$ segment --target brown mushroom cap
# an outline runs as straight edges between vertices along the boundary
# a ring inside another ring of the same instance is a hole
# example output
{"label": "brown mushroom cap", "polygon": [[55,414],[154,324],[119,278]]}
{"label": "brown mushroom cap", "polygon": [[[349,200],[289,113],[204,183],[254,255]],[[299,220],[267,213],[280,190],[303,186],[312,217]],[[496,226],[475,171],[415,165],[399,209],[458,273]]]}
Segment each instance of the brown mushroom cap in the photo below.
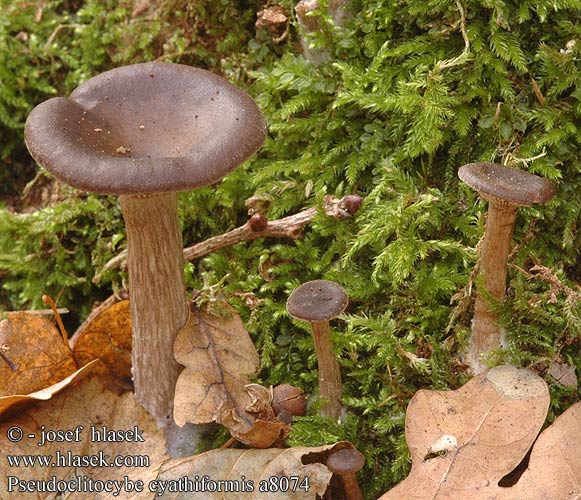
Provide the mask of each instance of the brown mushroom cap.
{"label": "brown mushroom cap", "polygon": [[332,472],[341,475],[357,473],[363,466],[365,462],[365,459],[362,453],[353,448],[346,448],[338,451],[329,456],[326,462],[327,468]]}
{"label": "brown mushroom cap", "polygon": [[296,288],[289,297],[286,304],[288,313],[295,318],[311,322],[327,321],[336,317],[343,312],[348,303],[348,298],[344,289],[336,283],[325,280],[314,280],[303,284]]}
{"label": "brown mushroom cap", "polygon": [[458,172],[460,179],[478,192],[484,199],[520,206],[527,206],[535,204],[544,204],[554,196],[555,190],[554,184],[543,178],[519,169],[492,163],[481,162],[468,164],[461,167]]}
{"label": "brown mushroom cap", "polygon": [[112,194],[157,193],[188,190],[216,182],[240,164],[261,146],[266,135],[266,123],[258,107],[249,95],[223,78],[208,71],[184,65],[161,62],[151,62],[122,67],[102,73],[77,87],[68,98],[57,97],[41,103],[30,114],[25,125],[25,138],[28,149],[35,160],[60,179],[77,188],[91,192]]}

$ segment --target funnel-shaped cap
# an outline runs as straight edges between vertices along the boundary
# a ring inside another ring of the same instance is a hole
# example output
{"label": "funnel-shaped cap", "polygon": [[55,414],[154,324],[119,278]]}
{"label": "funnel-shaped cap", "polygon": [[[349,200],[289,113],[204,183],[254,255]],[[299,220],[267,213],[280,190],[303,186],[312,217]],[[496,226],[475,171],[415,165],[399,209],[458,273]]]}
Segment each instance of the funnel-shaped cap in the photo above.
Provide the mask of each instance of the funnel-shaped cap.
{"label": "funnel-shaped cap", "polygon": [[223,78],[210,72],[184,65],[160,62],[151,62],[122,67],[103,73],[78,86],[68,98],[53,98],[38,105],[30,114],[26,122],[25,137],[28,149],[35,160],[60,179],[77,188],[91,192],[112,194],[155,193],[186,190],[210,184],[220,179],[239,165],[261,146],[266,135],[266,123],[258,107],[249,95]]}
{"label": "funnel-shaped cap", "polygon": [[288,313],[294,318],[311,322],[315,322],[328,321],[340,315],[345,309],[348,303],[348,297],[344,289],[337,283],[325,280],[315,280],[304,283],[295,289],[288,298],[286,305]]}
{"label": "funnel-shaped cap", "polygon": [[458,174],[461,180],[480,193],[482,197],[486,199],[517,206],[529,206],[535,204],[543,204],[550,200],[555,194],[555,187],[550,181],[538,176],[516,168],[492,163],[481,162],[464,165],[460,168]]}

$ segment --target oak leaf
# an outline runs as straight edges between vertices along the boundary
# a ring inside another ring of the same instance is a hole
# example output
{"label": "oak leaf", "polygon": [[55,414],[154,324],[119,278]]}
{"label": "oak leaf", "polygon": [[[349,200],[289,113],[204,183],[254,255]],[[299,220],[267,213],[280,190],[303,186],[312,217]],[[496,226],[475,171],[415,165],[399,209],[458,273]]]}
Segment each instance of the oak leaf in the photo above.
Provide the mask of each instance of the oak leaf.
{"label": "oak leaf", "polygon": [[131,381],[131,353],[132,341],[131,320],[128,300],[123,300],[97,311],[78,329],[70,340],[71,347],[76,361],[81,366],[95,359],[100,359],[116,378]]}
{"label": "oak leaf", "polygon": [[0,322],[0,348],[12,366],[0,359],[0,378],[3,382],[0,388],[0,396],[20,395],[31,393],[50,386],[64,379],[77,370],[77,366],[70,350],[69,345],[65,343],[57,328],[48,320],[42,317],[23,312],[8,313],[8,317]]}
{"label": "oak leaf", "polygon": [[[111,500],[115,498],[134,499],[151,499],[152,495],[147,486],[156,476],[160,465],[167,459],[165,441],[162,430],[157,428],[157,424],[136,402],[131,392],[120,395],[110,391],[104,377],[93,377],[80,384],[71,386],[48,401],[42,402],[17,418],[0,425],[0,498],[9,490],[10,477],[24,481],[43,482],[50,485],[53,475],[55,480],[87,485],[89,480],[121,485],[142,481],[145,486],[143,493],[121,489],[121,494],[115,497],[112,492],[94,490],[84,493],[72,490],[61,494],[41,491],[34,494],[18,492],[18,486],[12,485],[11,499],[19,500],[33,498],[42,499],[55,498]],[[43,456],[50,457],[54,466],[9,465],[8,455]],[[104,442],[104,426],[109,430],[126,432],[137,430],[141,439],[134,436],[125,441]],[[68,432],[68,440],[63,441],[65,435],[61,433],[61,440],[42,440],[51,435],[48,431]],[[21,429],[22,437],[20,441],[9,440],[8,435],[14,437],[14,430],[9,434],[11,428]],[[111,465],[117,457],[124,457],[125,461],[117,466]],[[79,461],[91,459],[96,456],[94,464],[83,464]],[[109,465],[105,466],[101,460],[106,460]],[[93,434],[93,428],[101,434]]]}
{"label": "oak leaf", "polygon": [[[520,489],[499,486],[499,482],[519,464],[531,447],[543,425],[550,399],[548,389],[544,381],[530,371],[510,366],[499,366],[474,378],[456,391],[418,391],[409,404],[406,415],[406,437],[412,460],[412,471],[404,481],[382,496],[381,500],[405,499],[409,500],[469,498],[473,500],[525,498],[529,500],[567,500],[576,496],[545,496],[522,476],[517,484]],[[554,438],[547,438],[558,451],[553,451],[558,469],[550,472],[554,481],[559,482],[562,474],[571,475],[571,460],[581,463],[579,448],[568,445],[557,446]],[[579,437],[579,414],[577,410],[577,422],[566,430],[557,428],[554,432],[561,439]],[[530,465],[535,470],[546,466],[545,450],[535,455],[536,443]],[[577,475],[576,495],[581,494]]]}
{"label": "oak leaf", "polygon": [[226,426],[235,438],[252,447],[264,448],[272,445],[288,426],[276,418],[271,405],[272,393],[258,384],[249,384],[249,376],[255,372],[259,365],[258,353],[241,319],[232,307],[225,302],[218,302],[211,313],[194,308],[186,324],[177,335],[174,345],[174,358],[185,367],[177,380],[174,403],[174,421],[181,426],[188,422],[199,424],[215,422]]}
{"label": "oak leaf", "polygon": [[9,415],[35,402],[48,400],[68,386],[72,383],[81,380],[90,373],[96,373],[96,369],[95,365],[98,364],[98,360],[94,360],[79,369],[64,379],[50,386],[28,394],[22,395],[15,394],[13,395],[0,397],[0,417],[4,418]]}
{"label": "oak leaf", "polygon": [[[351,443],[341,442],[334,445],[309,448],[305,447],[240,450],[236,449],[214,450],[196,456],[183,459],[173,459],[164,463],[157,478],[161,487],[165,487],[166,491],[162,498],[169,500],[184,498],[191,500],[216,500],[226,498],[230,500],[276,499],[285,500],[302,500],[322,498],[329,486],[332,474],[325,465],[327,457],[333,452],[346,447],[352,447]],[[217,485],[221,480],[222,492],[212,492],[212,486],[207,486],[210,481]],[[188,484],[193,492],[187,494],[175,492],[177,488],[183,488]],[[205,493],[201,492],[202,484],[205,480]],[[230,488],[230,492],[224,493],[224,488]],[[198,494],[194,491],[197,484]]]}
{"label": "oak leaf", "polygon": [[544,430],[536,441],[531,454],[528,467],[524,472],[518,482],[511,489],[510,493],[498,497],[502,499],[524,498],[532,500],[576,500],[581,498],[581,452],[580,448],[581,440],[581,403],[576,403],[556,419],[551,426]]}

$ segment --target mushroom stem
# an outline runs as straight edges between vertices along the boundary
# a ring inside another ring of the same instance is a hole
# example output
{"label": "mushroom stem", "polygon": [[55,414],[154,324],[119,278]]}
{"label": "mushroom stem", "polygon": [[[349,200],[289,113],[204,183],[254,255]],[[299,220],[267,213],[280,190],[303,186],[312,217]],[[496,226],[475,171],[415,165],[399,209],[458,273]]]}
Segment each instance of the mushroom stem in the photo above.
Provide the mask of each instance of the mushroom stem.
{"label": "mushroom stem", "polygon": [[325,416],[337,419],[340,417],[342,408],[341,404],[342,390],[342,386],[340,370],[340,365],[334,352],[331,337],[331,329],[328,321],[315,321],[311,323],[315,348],[318,362],[318,376],[320,392],[320,396],[323,400],[323,405],[320,412]]}
{"label": "mushroom stem", "polygon": [[126,227],[128,242],[128,265],[130,288],[130,304],[132,324],[132,351],[133,377],[136,399],[159,423],[166,422],[172,412],[175,387],[180,368],[173,356],[173,343],[178,332],[188,320],[183,271],[182,238],[177,212],[177,196],[175,192],[156,195],[119,196]]}
{"label": "mushroom stem", "polygon": [[[501,303],[504,299],[505,295],[508,258],[518,207],[490,199],[489,204],[488,216],[480,259],[480,273],[483,277],[483,288],[495,299]],[[498,323],[497,314],[492,311],[489,303],[481,292],[477,292],[472,330],[468,351],[468,362],[477,374],[487,369],[480,359],[480,355],[501,348],[501,329]]]}

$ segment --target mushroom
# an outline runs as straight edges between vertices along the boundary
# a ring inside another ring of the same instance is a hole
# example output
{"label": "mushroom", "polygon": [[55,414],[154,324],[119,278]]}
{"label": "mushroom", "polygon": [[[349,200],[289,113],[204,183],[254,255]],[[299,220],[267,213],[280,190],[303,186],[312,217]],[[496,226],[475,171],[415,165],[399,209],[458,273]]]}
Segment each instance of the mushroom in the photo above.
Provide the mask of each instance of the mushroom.
{"label": "mushroom", "polygon": [[[555,188],[550,181],[516,168],[490,163],[471,163],[460,168],[458,174],[461,180],[478,192],[481,197],[489,202],[488,217],[480,257],[480,272],[483,277],[483,288],[495,299],[500,302],[504,301],[505,293],[508,255],[518,207],[545,203],[554,196]],[[484,354],[502,347],[501,331],[497,316],[491,309],[483,294],[479,292],[476,299],[474,316],[466,361],[475,373],[480,373],[486,369],[480,358]]]}
{"label": "mushroom", "polygon": [[326,462],[327,468],[332,472],[340,476],[342,481],[346,500],[363,500],[364,498],[357,480],[357,472],[363,467],[365,460],[364,455],[354,448],[344,448],[330,455]]}
{"label": "mushroom", "polygon": [[213,73],[184,65],[161,62],[151,62],[122,67],[100,74],[77,87],[68,98],[56,97],[41,103],[30,114],[25,125],[25,140],[32,157],[59,179],[79,189],[96,193],[119,195],[128,238],[128,260],[133,336],[133,376],[136,398],[160,423],[170,418],[179,366],[173,358],[173,342],[178,331],[186,322],[188,314],[183,273],[183,245],[177,211],[177,193],[214,183],[238,166],[261,146],[266,134],[266,124],[257,106],[247,93]]}
{"label": "mushroom", "polygon": [[325,400],[321,410],[323,415],[336,419],[341,416],[341,408],[342,386],[339,362],[333,351],[329,321],[340,315],[347,306],[348,298],[344,289],[339,285],[333,282],[325,280],[314,280],[301,285],[294,290],[287,300],[286,307],[289,314],[296,319],[310,322],[312,330],[318,364],[318,374],[320,393],[320,397]]}

